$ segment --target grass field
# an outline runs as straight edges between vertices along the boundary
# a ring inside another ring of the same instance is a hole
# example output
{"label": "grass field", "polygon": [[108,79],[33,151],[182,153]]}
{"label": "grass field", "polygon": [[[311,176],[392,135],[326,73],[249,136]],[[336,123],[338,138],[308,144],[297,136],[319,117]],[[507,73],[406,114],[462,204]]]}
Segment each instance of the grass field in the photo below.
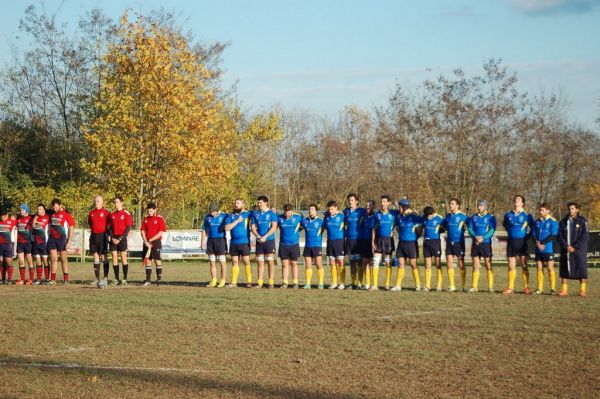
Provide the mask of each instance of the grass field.
{"label": "grass field", "polygon": [[[600,270],[592,270],[588,298],[576,297],[577,284],[571,283],[571,297],[450,293],[428,293],[411,291],[412,277],[407,269],[405,284],[410,288],[401,292],[291,290],[207,289],[199,284],[208,280],[208,268],[204,262],[165,262],[164,286],[142,288],[136,284],[100,290],[85,284],[32,287],[0,286],[0,397],[128,398],[139,397],[294,397],[319,398],[444,397],[598,397],[600,388],[600,299],[594,282],[600,278]],[[72,264],[71,280],[89,280],[93,274],[91,265]],[[496,289],[505,287],[506,267],[496,267]],[[142,280],[142,270],[137,262],[130,273],[130,282]],[[480,285],[486,287],[485,272]]]}

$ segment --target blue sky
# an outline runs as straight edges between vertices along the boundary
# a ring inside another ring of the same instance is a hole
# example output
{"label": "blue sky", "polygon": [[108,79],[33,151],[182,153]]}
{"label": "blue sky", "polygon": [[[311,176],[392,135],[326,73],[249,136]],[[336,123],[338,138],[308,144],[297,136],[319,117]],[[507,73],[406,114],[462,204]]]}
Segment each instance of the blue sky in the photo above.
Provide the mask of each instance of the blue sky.
{"label": "blue sky", "polygon": [[[356,105],[367,108],[385,104],[396,82],[414,88],[425,79],[461,67],[468,72],[478,72],[483,62],[491,57],[500,58],[518,73],[522,88],[531,92],[561,92],[568,101],[568,112],[572,120],[588,128],[599,128],[595,121],[600,115],[600,0],[486,0],[472,1],[452,0],[390,1],[382,0],[360,1],[322,0],[284,1],[260,0],[188,1],[178,0],[120,1],[48,0],[43,3],[49,12],[59,11],[58,18],[75,26],[76,18],[98,4],[111,16],[118,17],[126,7],[144,11],[162,7],[176,12],[182,25],[194,32],[198,40],[232,42],[224,54],[225,84],[238,83],[238,95],[245,107],[258,110],[275,105],[308,109],[332,115],[346,105]],[[29,2],[0,0],[0,63],[10,60],[9,43],[15,43],[20,18]]]}

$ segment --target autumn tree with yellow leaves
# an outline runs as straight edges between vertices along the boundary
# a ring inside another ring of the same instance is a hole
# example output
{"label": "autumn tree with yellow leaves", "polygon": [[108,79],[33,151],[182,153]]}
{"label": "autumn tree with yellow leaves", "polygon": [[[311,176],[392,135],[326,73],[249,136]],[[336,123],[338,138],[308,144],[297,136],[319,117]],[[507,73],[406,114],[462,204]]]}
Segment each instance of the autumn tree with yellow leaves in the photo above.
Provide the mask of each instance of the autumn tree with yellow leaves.
{"label": "autumn tree with yellow leaves", "polygon": [[235,184],[240,182],[241,166],[238,153],[245,147],[241,140],[250,143],[256,140],[276,141],[281,134],[276,115],[259,116],[245,126],[240,126],[240,112],[218,95],[218,82],[213,71],[205,64],[201,53],[195,51],[189,37],[174,29],[172,25],[138,15],[133,21],[126,12],[119,21],[113,42],[109,44],[102,73],[102,89],[98,104],[99,114],[83,132],[91,155],[82,161],[84,169],[100,184],[112,192],[134,199],[140,209],[148,202],[153,201],[160,205],[199,201],[206,202],[218,192],[223,203],[238,196]]}

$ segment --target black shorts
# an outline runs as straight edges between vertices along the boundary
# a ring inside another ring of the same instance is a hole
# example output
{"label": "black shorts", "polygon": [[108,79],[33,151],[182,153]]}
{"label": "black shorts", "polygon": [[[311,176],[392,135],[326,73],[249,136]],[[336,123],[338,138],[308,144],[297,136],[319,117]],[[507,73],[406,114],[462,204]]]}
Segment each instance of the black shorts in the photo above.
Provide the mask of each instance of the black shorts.
{"label": "black shorts", "polygon": [[303,256],[305,257],[314,258],[321,257],[322,255],[322,248],[320,247],[305,247],[303,251]]}
{"label": "black shorts", "polygon": [[328,240],[327,242],[327,246],[326,255],[329,257],[343,257],[344,255],[344,242],[343,238],[338,240]]}
{"label": "black shorts", "polygon": [[486,258],[490,258],[493,256],[491,243],[485,243],[483,242],[479,244],[473,242],[471,250],[471,257],[473,258],[477,257]]}
{"label": "black shorts", "polygon": [[441,256],[441,243],[440,239],[424,239],[423,242],[423,257],[425,258],[429,258],[433,257],[437,258]]}
{"label": "black shorts", "polygon": [[255,253],[257,256],[260,255],[271,255],[276,253],[275,242],[275,240],[271,240],[267,241],[263,242],[265,243],[257,242],[256,244]]}
{"label": "black shorts", "polygon": [[285,245],[280,244],[279,249],[279,257],[283,260],[287,260],[296,261],[300,256],[300,249],[299,244]]}
{"label": "black shorts", "polygon": [[375,252],[381,254],[387,255],[391,255],[393,251],[393,241],[391,237],[376,237],[375,240]]}
{"label": "black shorts", "polygon": [[[118,252],[125,252],[129,249],[128,248],[127,236],[116,236],[111,238],[109,245],[109,248],[111,252],[117,251]],[[115,245],[112,241],[112,238],[116,239],[120,239],[119,243]]]}
{"label": "black shorts", "polygon": [[536,261],[546,262],[554,260],[554,254],[552,253],[537,253],[536,251],[535,256],[535,261],[538,262]]}
{"label": "black shorts", "polygon": [[227,252],[227,245],[226,238],[222,237],[212,238],[208,237],[207,243],[206,254],[209,255],[225,255]]}
{"label": "black shorts", "polygon": [[34,243],[32,247],[32,254],[35,256],[47,256],[48,254],[47,245],[44,241],[44,243]]}
{"label": "black shorts", "polygon": [[345,254],[350,255],[361,255],[360,247],[360,243],[358,240],[354,239],[346,239],[345,242]]}
{"label": "black shorts", "polygon": [[250,254],[250,244],[248,243],[244,243],[240,244],[230,244],[230,250],[229,252],[232,257],[243,256],[249,256]]}
{"label": "black shorts", "polygon": [[528,255],[528,250],[527,241],[525,238],[515,239],[510,239],[509,237],[507,244],[507,257],[526,256]]}
{"label": "black shorts", "polygon": [[48,239],[47,246],[47,250],[49,251],[53,250],[60,251],[58,252],[66,251],[66,244],[67,240],[66,236],[62,236],[58,238],[50,237]]}
{"label": "black shorts", "polygon": [[106,233],[91,233],[89,240],[89,250],[91,254],[97,253],[98,254],[102,254],[106,253],[108,248],[107,237]]}
{"label": "black shorts", "polygon": [[398,246],[396,252],[396,257],[399,258],[416,259],[418,256],[418,245],[417,241],[399,241]]}
{"label": "black shorts", "polygon": [[11,244],[0,244],[0,258],[12,258],[13,256],[13,245]]}
{"label": "black shorts", "polygon": [[466,249],[465,248],[465,243],[464,241],[460,242],[452,242],[448,240],[446,242],[445,256],[451,256],[464,257]]}
{"label": "black shorts", "polygon": [[17,248],[16,252],[18,253],[31,254],[32,252],[32,243],[30,242],[26,242],[28,243],[17,243]]}
{"label": "black shorts", "polygon": [[[154,260],[161,260],[161,254],[162,244],[161,240],[157,240],[152,242],[152,245],[149,258],[147,259]],[[148,248],[144,243],[144,256],[146,255]]]}
{"label": "black shorts", "polygon": [[372,259],[373,257],[372,244],[371,240],[364,239],[360,239],[362,240],[359,240],[359,248],[361,257],[365,259]]}

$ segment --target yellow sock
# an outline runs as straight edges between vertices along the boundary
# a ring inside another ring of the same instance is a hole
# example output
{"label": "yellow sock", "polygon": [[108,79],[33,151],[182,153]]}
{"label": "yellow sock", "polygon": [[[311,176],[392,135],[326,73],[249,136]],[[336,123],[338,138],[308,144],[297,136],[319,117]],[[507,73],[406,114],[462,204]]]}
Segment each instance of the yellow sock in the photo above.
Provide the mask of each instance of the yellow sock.
{"label": "yellow sock", "polygon": [[466,268],[462,268],[464,269],[460,269],[461,285],[464,289],[466,286],[467,271]]}
{"label": "yellow sock", "polygon": [[274,285],[274,279],[270,278],[268,280],[268,284],[270,285]]}
{"label": "yellow sock", "polygon": [[537,289],[541,291],[545,290],[544,289],[544,277],[543,270],[538,270],[537,273]]}
{"label": "yellow sock", "polygon": [[332,285],[337,285],[338,283],[338,276],[337,267],[334,265],[333,264],[330,268],[331,274],[331,281]]}
{"label": "yellow sock", "polygon": [[356,286],[359,285],[358,282],[357,270],[355,269],[353,272],[351,269],[351,283]]}
{"label": "yellow sock", "polygon": [[236,285],[237,285],[238,278],[239,274],[239,265],[234,265],[236,266],[232,266],[231,273],[231,284]]}
{"label": "yellow sock", "polygon": [[565,279],[562,283],[561,288],[561,292],[568,292],[568,284],[566,280]]}
{"label": "yellow sock", "polygon": [[388,288],[390,287],[391,278],[392,274],[392,269],[390,265],[390,267],[386,266],[386,274],[385,287]]}
{"label": "yellow sock", "polygon": [[405,271],[404,267],[398,267],[397,273],[396,286],[400,287],[402,286],[402,282],[404,277]]}
{"label": "yellow sock", "polygon": [[524,286],[524,288],[529,288],[529,269],[527,268],[522,268],[522,275]]}
{"label": "yellow sock", "polygon": [[480,271],[473,271],[472,276],[472,287],[476,289],[478,289],[478,285],[479,281]]}
{"label": "yellow sock", "polygon": [[[288,285],[289,282],[288,279],[284,279],[283,282],[284,285]],[[269,283],[270,285],[272,280],[270,278]]]}
{"label": "yellow sock", "polygon": [[262,287],[264,283],[265,282],[261,279],[258,279],[257,281],[257,285],[260,287]]}
{"label": "yellow sock", "polygon": [[318,269],[317,268],[318,284],[322,286],[324,283],[325,270],[322,268]]}
{"label": "yellow sock", "polygon": [[443,275],[442,270],[443,269],[440,268],[436,269],[436,287],[439,291],[440,290],[442,289],[443,279]]}
{"label": "yellow sock", "polygon": [[432,274],[431,269],[425,269],[425,287],[428,289],[432,288],[431,287],[431,282]]}
{"label": "yellow sock", "polygon": [[586,289],[587,285],[586,282],[581,282],[580,285],[580,292],[585,293],[586,293]]}
{"label": "yellow sock", "polygon": [[338,275],[340,284],[344,284],[345,286],[346,276],[346,270],[344,265],[340,266],[338,266]]}
{"label": "yellow sock", "polygon": [[212,287],[215,287],[217,284],[217,280],[216,278],[212,278],[209,285]]}
{"label": "yellow sock", "polygon": [[374,266],[373,268],[372,266],[372,285],[376,287],[378,286],[378,285],[379,277],[378,279],[379,273],[379,268],[378,266]]}
{"label": "yellow sock", "polygon": [[226,283],[225,279],[221,279],[219,282],[218,287],[224,287]]}
{"label": "yellow sock", "polygon": [[549,270],[548,274],[549,273],[551,289],[552,290],[554,291],[556,288],[556,275],[554,271],[550,272]]}
{"label": "yellow sock", "polygon": [[245,269],[246,281],[248,283],[252,283],[252,270],[250,265],[245,265]]}
{"label": "yellow sock", "polygon": [[487,272],[488,286],[488,290],[493,290],[494,288],[494,277],[493,270],[488,270]]}
{"label": "yellow sock", "polygon": [[294,285],[298,285],[298,279],[296,278],[295,279],[294,278],[292,282]]}
{"label": "yellow sock", "polygon": [[310,284],[309,285],[312,283],[313,269],[311,268],[306,268],[305,273],[306,284]]}
{"label": "yellow sock", "polygon": [[417,268],[413,269],[412,270],[413,277],[414,279],[416,288],[417,287],[421,287],[420,277],[419,273],[419,269]]}
{"label": "yellow sock", "polygon": [[516,277],[516,270],[509,270],[508,273],[508,277],[509,281],[508,288],[512,290],[514,290],[514,286]]}
{"label": "yellow sock", "polygon": [[365,267],[363,271],[364,275],[364,281],[366,286],[370,286],[371,284],[371,268],[367,266],[368,267]]}
{"label": "yellow sock", "polygon": [[454,268],[448,265],[447,272],[449,282],[449,286],[455,288],[455,279]]}
{"label": "yellow sock", "polygon": [[364,266],[360,265],[362,266],[358,266],[357,273],[357,281],[358,285],[363,285],[364,283],[365,274],[365,270]]}

